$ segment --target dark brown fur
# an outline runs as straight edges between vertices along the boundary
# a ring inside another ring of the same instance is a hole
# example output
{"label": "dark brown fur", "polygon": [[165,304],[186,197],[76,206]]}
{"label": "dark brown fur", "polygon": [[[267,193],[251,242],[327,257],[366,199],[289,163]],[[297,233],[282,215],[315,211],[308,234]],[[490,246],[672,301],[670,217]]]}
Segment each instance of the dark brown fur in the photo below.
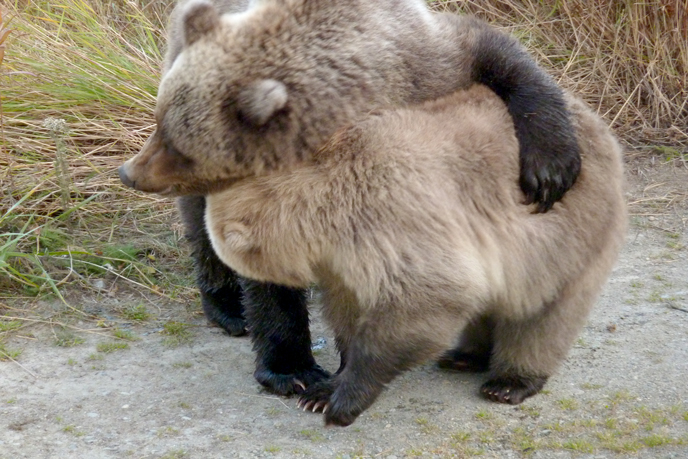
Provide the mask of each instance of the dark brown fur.
{"label": "dark brown fur", "polygon": [[301,404],[315,410],[324,410],[327,424],[348,425],[373,402],[383,388],[398,373],[425,360],[436,358],[454,345],[458,333],[470,323],[489,317],[494,342],[490,362],[490,379],[484,388],[495,400],[516,403],[538,391],[567,355],[608,275],[622,244],[626,226],[621,149],[602,121],[578,100],[568,100],[583,157],[580,180],[550,212],[540,215],[522,204],[518,185],[518,146],[512,121],[503,103],[488,89],[478,86],[417,108],[383,112],[335,135],[311,162],[287,171],[242,180],[227,190],[207,196],[206,219],[213,245],[220,258],[242,276],[299,288],[318,282],[323,291],[323,314],[333,329],[344,363],[335,377],[306,389]]}

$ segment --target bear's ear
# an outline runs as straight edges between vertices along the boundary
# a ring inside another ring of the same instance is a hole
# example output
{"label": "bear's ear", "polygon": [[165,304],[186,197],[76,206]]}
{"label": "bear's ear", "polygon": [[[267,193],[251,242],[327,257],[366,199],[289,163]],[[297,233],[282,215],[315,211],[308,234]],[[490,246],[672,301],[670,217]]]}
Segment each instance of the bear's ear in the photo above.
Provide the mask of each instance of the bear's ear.
{"label": "bear's ear", "polygon": [[220,22],[220,16],[214,5],[209,2],[204,0],[192,2],[187,6],[183,16],[184,32],[184,41],[187,46],[191,45],[203,36],[209,33],[219,26]]}
{"label": "bear's ear", "polygon": [[255,82],[242,90],[239,95],[237,101],[237,106],[239,111],[239,115],[242,119],[250,124],[258,127],[264,125],[276,113],[285,108],[288,100],[288,94],[286,86],[282,83],[278,81],[270,79],[265,79]]}

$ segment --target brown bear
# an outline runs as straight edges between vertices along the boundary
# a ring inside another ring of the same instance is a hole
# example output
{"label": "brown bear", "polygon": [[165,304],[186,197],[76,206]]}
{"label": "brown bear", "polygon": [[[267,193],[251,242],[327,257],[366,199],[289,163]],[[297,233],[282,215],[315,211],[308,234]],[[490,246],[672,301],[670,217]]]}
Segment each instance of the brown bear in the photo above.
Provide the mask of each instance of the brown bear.
{"label": "brown bear", "polygon": [[157,107],[158,128],[140,154],[119,169],[123,181],[137,189],[183,196],[178,203],[193,251],[203,306],[208,317],[234,335],[245,332],[240,303],[243,299],[257,357],[256,380],[277,393],[287,395],[328,376],[315,362],[311,353],[305,291],[272,284],[268,285],[239,277],[222,263],[212,249],[203,220],[206,193],[223,187],[244,176],[279,170],[308,159],[339,128],[351,124],[376,108],[399,107],[440,97],[478,81],[488,86],[504,101],[513,120],[520,148],[520,171],[518,179],[526,203],[536,202],[538,211],[546,211],[574,183],[580,168],[579,150],[562,92],[516,41],[473,18],[429,12],[422,0],[217,0],[213,2],[183,2],[173,13],[170,39]]}
{"label": "brown bear", "polygon": [[502,100],[482,85],[418,107],[382,111],[338,133],[311,159],[288,170],[243,178],[225,190],[207,195],[206,225],[219,258],[242,276],[302,289],[315,282],[322,288],[323,315],[333,330],[343,363],[335,377],[318,382],[302,392],[300,405],[324,413],[327,424],[349,425],[399,372],[447,352],[467,325],[489,321],[489,378],[481,390],[494,401],[516,404],[539,391],[565,357],[582,328],[622,246],[626,225],[621,148],[602,121],[578,100],[568,99],[582,153],[582,171],[575,186],[548,213],[535,213],[523,204],[518,184],[518,144],[512,120]]}

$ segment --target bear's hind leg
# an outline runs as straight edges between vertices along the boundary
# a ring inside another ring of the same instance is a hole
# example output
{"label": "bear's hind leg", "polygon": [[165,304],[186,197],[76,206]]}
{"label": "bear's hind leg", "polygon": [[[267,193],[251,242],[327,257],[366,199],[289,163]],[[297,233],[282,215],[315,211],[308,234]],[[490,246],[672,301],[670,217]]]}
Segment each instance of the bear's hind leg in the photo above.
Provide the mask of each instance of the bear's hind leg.
{"label": "bear's hind leg", "polygon": [[492,336],[494,327],[494,321],[490,318],[485,316],[473,321],[471,321],[462,332],[459,339],[459,344],[453,349],[443,354],[438,360],[438,364],[440,368],[458,371],[473,372],[484,372],[488,370],[493,344]]}
{"label": "bear's hind leg", "polygon": [[202,306],[207,319],[211,322],[220,326],[233,336],[240,336],[246,334],[246,327],[241,300],[241,289],[237,281],[237,275],[218,258],[212,247],[206,230],[204,217],[206,204],[204,196],[186,196],[178,198],[177,203],[180,214],[185,230],[185,237],[189,241],[192,250],[191,255],[195,266],[197,284],[200,291]]}
{"label": "bear's hind leg", "polygon": [[540,313],[523,320],[497,319],[494,331],[494,346],[490,366],[490,378],[481,388],[481,393],[492,401],[516,405],[521,403],[527,398],[538,393],[549,378],[565,359],[572,345],[584,326],[590,311],[600,290],[605,277],[600,275],[600,270],[590,269],[582,278],[568,284],[561,292],[559,298],[544,306]]}

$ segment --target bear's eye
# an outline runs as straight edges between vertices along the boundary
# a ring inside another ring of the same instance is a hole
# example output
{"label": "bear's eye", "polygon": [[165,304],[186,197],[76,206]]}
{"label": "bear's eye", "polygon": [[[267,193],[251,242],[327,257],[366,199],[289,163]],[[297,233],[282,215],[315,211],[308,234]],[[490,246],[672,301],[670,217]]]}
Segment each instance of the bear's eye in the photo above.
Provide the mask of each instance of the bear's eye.
{"label": "bear's eye", "polygon": [[167,134],[166,130],[159,127],[160,135],[162,146],[165,152],[169,155],[173,157],[178,161],[189,164],[189,165],[193,163],[193,159],[188,156],[184,154],[180,150],[176,148],[173,141]]}

